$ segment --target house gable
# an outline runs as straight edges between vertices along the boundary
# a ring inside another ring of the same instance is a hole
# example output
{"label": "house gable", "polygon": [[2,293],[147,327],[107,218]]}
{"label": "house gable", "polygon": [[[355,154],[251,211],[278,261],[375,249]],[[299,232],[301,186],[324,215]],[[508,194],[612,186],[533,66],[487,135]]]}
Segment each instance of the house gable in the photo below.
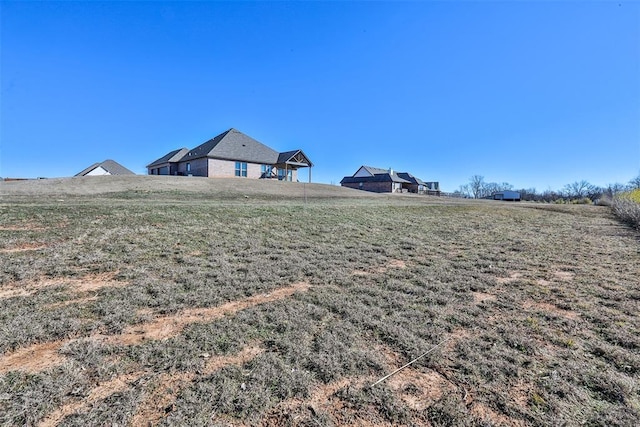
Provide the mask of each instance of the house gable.
{"label": "house gable", "polygon": [[107,175],[135,175],[135,173],[116,162],[110,159],[104,161],[99,163],[95,163],[74,176],[84,176]]}
{"label": "house gable", "polygon": [[307,156],[300,150],[287,151],[289,152],[280,153],[278,157],[277,164],[285,164],[297,167],[312,167],[313,165]]}
{"label": "house gable", "polygon": [[379,174],[388,174],[389,170],[367,166],[362,165],[356,172],[353,176],[354,177],[368,177],[373,176]]}

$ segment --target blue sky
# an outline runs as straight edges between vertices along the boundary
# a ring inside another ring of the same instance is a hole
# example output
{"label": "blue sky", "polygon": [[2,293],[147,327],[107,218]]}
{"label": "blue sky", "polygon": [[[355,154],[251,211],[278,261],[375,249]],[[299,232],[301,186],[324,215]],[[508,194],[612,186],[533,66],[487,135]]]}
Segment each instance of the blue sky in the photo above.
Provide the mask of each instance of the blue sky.
{"label": "blue sky", "polygon": [[490,182],[509,182],[518,188],[559,189],[571,182],[585,179],[596,185],[627,181],[640,173],[640,3],[624,1],[590,2],[197,2],[1,2],[0,177],[69,177],[95,162],[112,158],[137,173],[146,173],[145,165],[175,148],[196,146],[232,126],[279,151],[301,148],[314,163],[313,181],[334,184],[364,165],[407,171],[427,181],[440,181],[443,190],[454,191],[477,173]]}

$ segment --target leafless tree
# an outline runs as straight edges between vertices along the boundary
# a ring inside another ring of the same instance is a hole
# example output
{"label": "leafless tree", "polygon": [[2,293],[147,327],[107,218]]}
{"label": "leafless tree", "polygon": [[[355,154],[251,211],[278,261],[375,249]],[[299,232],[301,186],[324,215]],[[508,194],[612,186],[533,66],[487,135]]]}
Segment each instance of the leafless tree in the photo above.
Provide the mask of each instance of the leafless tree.
{"label": "leafless tree", "polygon": [[595,187],[591,184],[585,180],[581,180],[568,184],[564,187],[563,192],[567,198],[572,199],[581,199],[589,196],[593,194]]}
{"label": "leafless tree", "polygon": [[484,189],[485,191],[485,186],[484,177],[480,175],[473,175],[470,179],[468,186],[472,196],[477,199],[478,198],[483,197]]}
{"label": "leafless tree", "polygon": [[466,185],[461,185],[458,191],[459,192],[461,196],[466,198],[471,197],[471,193],[469,185],[465,184]]}
{"label": "leafless tree", "polygon": [[629,181],[629,185],[633,188],[632,189],[640,188],[640,173],[638,176]]}

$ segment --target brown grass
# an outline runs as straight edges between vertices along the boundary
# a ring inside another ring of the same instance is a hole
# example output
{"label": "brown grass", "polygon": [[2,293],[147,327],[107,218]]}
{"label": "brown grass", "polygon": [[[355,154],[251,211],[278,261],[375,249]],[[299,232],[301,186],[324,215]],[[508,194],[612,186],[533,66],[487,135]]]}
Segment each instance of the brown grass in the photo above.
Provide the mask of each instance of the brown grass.
{"label": "brown grass", "polygon": [[[56,180],[0,186],[2,223],[0,231],[4,249],[43,246],[39,250],[5,251],[0,259],[0,346],[0,425],[362,425],[634,425],[640,415],[640,282],[639,241],[637,231],[621,225],[605,207],[497,203],[399,195],[391,197],[328,186],[230,180],[142,177],[138,179]],[[373,388],[370,384],[446,339],[445,345]]]}
{"label": "brown grass", "polygon": [[155,319],[151,322],[133,326],[126,329],[122,334],[109,337],[108,342],[119,345],[134,345],[146,340],[160,340],[169,338],[177,335],[189,324],[205,322],[209,322],[227,315],[231,315],[240,310],[256,305],[278,300],[290,296],[294,293],[307,291],[310,285],[304,282],[300,282],[284,288],[277,289],[270,293],[250,297],[242,300],[230,302],[218,307],[186,310],[171,316],[166,316]]}

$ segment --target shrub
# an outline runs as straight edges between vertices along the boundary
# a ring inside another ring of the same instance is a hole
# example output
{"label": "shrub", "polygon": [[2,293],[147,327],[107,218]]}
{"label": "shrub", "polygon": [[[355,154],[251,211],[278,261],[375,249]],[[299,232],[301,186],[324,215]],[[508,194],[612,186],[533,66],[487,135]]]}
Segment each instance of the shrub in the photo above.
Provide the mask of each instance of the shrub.
{"label": "shrub", "polygon": [[626,193],[625,192],[625,197],[637,203],[640,203],[640,188],[638,188]]}
{"label": "shrub", "polygon": [[634,197],[640,197],[640,191],[635,190],[632,192],[626,193],[613,199],[612,207],[615,214],[618,217],[623,221],[635,228],[640,229],[640,202],[635,202]]}

